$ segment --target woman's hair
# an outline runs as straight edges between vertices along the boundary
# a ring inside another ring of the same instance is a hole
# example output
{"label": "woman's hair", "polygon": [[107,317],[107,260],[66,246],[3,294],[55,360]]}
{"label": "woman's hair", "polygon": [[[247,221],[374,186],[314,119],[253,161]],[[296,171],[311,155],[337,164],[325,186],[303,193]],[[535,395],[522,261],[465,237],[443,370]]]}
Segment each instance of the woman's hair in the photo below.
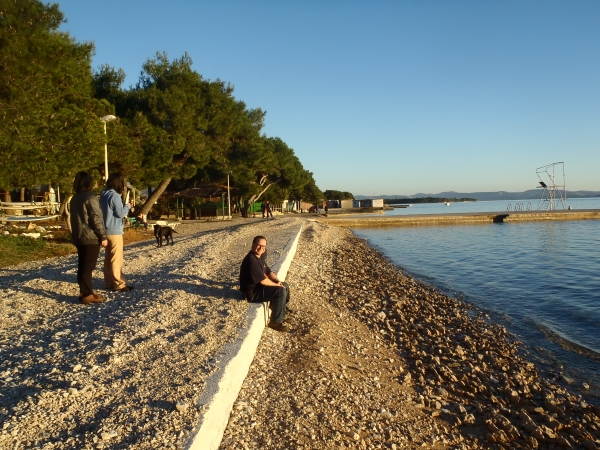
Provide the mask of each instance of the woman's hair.
{"label": "woman's hair", "polygon": [[118,194],[122,194],[125,185],[125,181],[120,173],[111,173],[108,178],[106,182],[106,189],[114,189]]}
{"label": "woman's hair", "polygon": [[89,173],[85,171],[81,171],[76,174],[74,181],[73,188],[76,193],[80,193],[86,191],[91,191],[93,183],[93,179]]}

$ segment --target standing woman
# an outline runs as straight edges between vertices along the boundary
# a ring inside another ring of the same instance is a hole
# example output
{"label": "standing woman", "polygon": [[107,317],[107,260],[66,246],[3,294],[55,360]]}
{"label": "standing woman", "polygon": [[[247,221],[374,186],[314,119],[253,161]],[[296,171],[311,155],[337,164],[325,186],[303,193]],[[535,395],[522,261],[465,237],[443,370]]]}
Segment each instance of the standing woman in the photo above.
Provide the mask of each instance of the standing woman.
{"label": "standing woman", "polygon": [[77,279],[80,290],[79,299],[82,304],[100,303],[104,301],[103,297],[94,293],[92,287],[92,272],[96,266],[101,246],[107,247],[107,239],[101,211],[97,196],[91,192],[93,180],[89,173],[83,171],[76,174],[73,187],[75,192],[70,202],[70,220],[72,232],[72,239],[78,253],[78,262]]}
{"label": "standing woman", "polygon": [[123,262],[123,220],[129,212],[132,204],[124,204],[121,195],[125,186],[125,181],[120,173],[113,173],[109,175],[106,184],[106,189],[101,192],[100,199],[100,203],[104,218],[104,224],[106,229],[108,244],[105,254],[104,273],[105,288],[120,292],[124,292],[132,290],[134,286],[127,286],[122,270]]}

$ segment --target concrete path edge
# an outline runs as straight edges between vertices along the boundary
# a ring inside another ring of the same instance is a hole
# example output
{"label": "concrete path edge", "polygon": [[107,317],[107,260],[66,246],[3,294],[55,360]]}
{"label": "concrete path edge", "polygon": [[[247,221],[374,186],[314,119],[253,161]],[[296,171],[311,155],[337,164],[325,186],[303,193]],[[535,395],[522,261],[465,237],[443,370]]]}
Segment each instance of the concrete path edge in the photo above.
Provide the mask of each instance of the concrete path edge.
{"label": "concrete path edge", "polygon": [[[265,324],[262,304],[250,304],[248,310],[248,327],[241,330],[235,342],[226,345],[217,364],[218,370],[207,379],[206,386],[203,393],[198,401],[198,407],[202,408],[201,416],[197,427],[188,442],[187,450],[215,450],[219,448],[234,403],[237,398],[242,385],[247,375],[257,349]],[[288,271],[295,254],[302,229],[302,225],[295,237],[288,242],[278,261],[270,267],[277,273],[279,280],[285,280]]]}

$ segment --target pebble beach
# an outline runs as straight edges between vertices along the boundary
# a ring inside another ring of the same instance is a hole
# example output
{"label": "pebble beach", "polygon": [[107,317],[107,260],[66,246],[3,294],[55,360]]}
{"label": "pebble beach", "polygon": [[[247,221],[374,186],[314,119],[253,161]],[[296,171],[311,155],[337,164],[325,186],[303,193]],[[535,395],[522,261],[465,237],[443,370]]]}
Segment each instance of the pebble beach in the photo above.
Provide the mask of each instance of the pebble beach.
{"label": "pebble beach", "polygon": [[[76,301],[76,255],[0,268],[0,449],[132,448],[136,449],[187,448],[201,412],[197,402],[225,344],[234,340],[246,322],[247,305],[236,288],[240,261],[249,250],[252,237],[261,233],[269,239],[269,263],[273,263],[302,225],[298,248],[286,279],[292,289],[291,334],[265,329],[256,355],[230,417],[220,449],[449,448],[600,448],[600,409],[566,388],[540,376],[535,366],[519,354],[519,344],[503,328],[472,307],[410,277],[350,231],[295,214],[270,220],[238,219],[232,222],[185,224],[176,229],[175,245],[156,249],[154,241],[136,242],[125,249],[125,272],[136,289],[128,293],[108,293],[106,304],[83,306]],[[101,287],[101,270],[95,271],[95,283]]]}

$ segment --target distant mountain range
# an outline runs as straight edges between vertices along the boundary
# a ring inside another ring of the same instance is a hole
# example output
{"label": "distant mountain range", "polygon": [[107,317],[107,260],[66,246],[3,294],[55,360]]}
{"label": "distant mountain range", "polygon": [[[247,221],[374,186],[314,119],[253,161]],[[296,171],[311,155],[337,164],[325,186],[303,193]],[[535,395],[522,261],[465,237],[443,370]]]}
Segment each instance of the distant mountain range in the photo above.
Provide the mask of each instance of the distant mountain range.
{"label": "distant mountain range", "polygon": [[[454,198],[473,198],[479,201],[502,200],[517,200],[540,199],[542,194],[542,189],[534,189],[521,192],[508,192],[504,191],[492,192],[470,192],[470,193],[450,191],[435,194],[427,193],[419,193],[412,195],[385,195],[371,196],[355,195],[356,200],[380,198],[386,199],[395,198],[410,198],[431,197]],[[567,191],[567,198],[577,198],[600,197],[600,191]]]}

